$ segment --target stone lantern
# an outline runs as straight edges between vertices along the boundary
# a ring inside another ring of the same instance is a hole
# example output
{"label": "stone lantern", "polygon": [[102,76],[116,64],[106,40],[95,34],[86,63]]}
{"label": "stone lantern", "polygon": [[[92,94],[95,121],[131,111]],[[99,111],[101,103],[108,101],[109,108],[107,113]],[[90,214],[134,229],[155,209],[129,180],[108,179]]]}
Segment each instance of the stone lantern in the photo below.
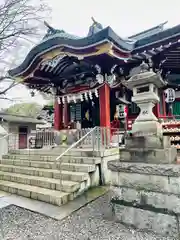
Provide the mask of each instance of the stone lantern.
{"label": "stone lantern", "polygon": [[[155,134],[156,135],[162,135],[162,129],[161,125],[156,117],[153,112],[153,107],[159,102],[158,89],[163,87],[165,84],[160,75],[148,70],[144,69],[142,69],[139,74],[137,74],[131,77],[127,82],[126,86],[133,91],[133,94],[132,101],[135,102],[140,109],[140,113],[139,115],[132,126],[132,133],[138,136]],[[142,64],[141,67],[142,67],[146,64]]]}
{"label": "stone lantern", "polygon": [[132,89],[133,93],[132,101],[136,103],[140,109],[140,113],[132,125],[132,136],[127,136],[126,142],[125,149],[121,151],[122,161],[149,162],[162,162],[166,163],[175,162],[177,155],[177,150],[173,147],[171,147],[170,140],[168,136],[163,136],[163,132],[162,125],[154,114],[153,111],[153,107],[159,102],[158,89],[163,87],[165,84],[160,75],[148,69],[148,64],[142,63],[140,67],[140,71],[132,76],[126,83],[127,88]]}

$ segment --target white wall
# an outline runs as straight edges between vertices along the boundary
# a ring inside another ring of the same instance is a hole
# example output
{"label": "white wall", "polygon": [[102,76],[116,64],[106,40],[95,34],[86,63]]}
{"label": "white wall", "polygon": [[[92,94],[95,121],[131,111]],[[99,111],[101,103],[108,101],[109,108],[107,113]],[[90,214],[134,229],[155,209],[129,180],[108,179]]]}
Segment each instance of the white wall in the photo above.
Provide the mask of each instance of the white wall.
{"label": "white wall", "polygon": [[[2,126],[5,128],[8,133],[10,133],[9,137],[6,139],[6,143],[3,144],[8,144],[8,147],[9,151],[10,149],[12,150],[19,149],[19,127],[27,127],[28,129],[28,133],[29,135],[32,130],[36,130],[36,124],[30,123],[12,123],[2,122]],[[27,137],[28,139],[28,136]],[[5,140],[4,141],[5,143]]]}
{"label": "white wall", "polygon": [[[19,127],[27,127],[28,129],[28,135],[29,135],[32,130],[36,130],[36,124],[30,123],[9,123],[9,132],[12,133],[12,138],[10,144],[13,149],[18,149],[19,147]],[[28,136],[27,137],[28,140]]]}

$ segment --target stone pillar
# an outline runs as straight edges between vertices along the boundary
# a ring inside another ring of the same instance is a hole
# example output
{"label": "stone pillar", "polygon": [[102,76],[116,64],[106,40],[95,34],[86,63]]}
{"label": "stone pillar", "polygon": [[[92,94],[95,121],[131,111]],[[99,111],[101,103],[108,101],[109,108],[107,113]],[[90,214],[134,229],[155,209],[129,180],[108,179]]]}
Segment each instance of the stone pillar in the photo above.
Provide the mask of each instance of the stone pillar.
{"label": "stone pillar", "polygon": [[99,97],[100,113],[100,126],[103,127],[108,127],[109,129],[110,125],[110,87],[106,84],[102,86],[99,91]]}
{"label": "stone pillar", "polygon": [[62,123],[63,111],[62,104],[59,104],[56,98],[54,106],[54,129],[58,131],[62,129]]}

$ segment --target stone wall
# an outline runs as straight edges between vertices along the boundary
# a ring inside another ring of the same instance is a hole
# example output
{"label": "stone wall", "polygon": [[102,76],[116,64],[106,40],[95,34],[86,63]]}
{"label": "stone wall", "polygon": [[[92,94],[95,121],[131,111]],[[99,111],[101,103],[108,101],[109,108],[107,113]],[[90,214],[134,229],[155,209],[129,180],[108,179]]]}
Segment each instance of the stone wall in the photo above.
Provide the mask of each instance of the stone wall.
{"label": "stone wall", "polygon": [[153,231],[159,234],[168,235],[180,239],[180,231],[179,233],[180,225],[179,223],[180,219],[180,165],[170,164],[157,164],[135,163],[128,163],[116,161],[112,161],[108,163],[108,167],[111,172],[111,201],[116,220],[129,225],[148,231]]}

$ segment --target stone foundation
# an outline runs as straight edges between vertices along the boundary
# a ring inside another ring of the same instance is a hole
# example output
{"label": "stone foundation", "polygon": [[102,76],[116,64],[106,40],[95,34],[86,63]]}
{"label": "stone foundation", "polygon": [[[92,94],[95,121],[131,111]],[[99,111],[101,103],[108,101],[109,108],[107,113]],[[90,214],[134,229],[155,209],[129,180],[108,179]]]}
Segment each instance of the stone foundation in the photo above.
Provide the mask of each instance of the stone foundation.
{"label": "stone foundation", "polygon": [[177,149],[173,147],[169,147],[171,148],[159,149],[148,149],[138,148],[124,149],[120,150],[120,159],[125,162],[136,162],[153,163],[157,163],[157,159],[158,159],[158,163],[175,163],[177,159]]}
{"label": "stone foundation", "polygon": [[128,137],[126,140],[126,145],[125,149],[121,149],[120,152],[120,160],[126,162],[135,162],[154,163],[175,163],[177,159],[177,150],[174,146],[173,148],[170,144],[170,141],[168,137],[160,137],[155,135],[152,135],[148,136],[136,136]]}
{"label": "stone foundation", "polygon": [[180,239],[180,192],[180,165],[170,164],[157,164],[135,163],[127,163],[116,161],[112,161],[107,164],[111,172],[111,201],[116,220],[120,222],[143,230],[152,231],[166,236],[167,235]]}

